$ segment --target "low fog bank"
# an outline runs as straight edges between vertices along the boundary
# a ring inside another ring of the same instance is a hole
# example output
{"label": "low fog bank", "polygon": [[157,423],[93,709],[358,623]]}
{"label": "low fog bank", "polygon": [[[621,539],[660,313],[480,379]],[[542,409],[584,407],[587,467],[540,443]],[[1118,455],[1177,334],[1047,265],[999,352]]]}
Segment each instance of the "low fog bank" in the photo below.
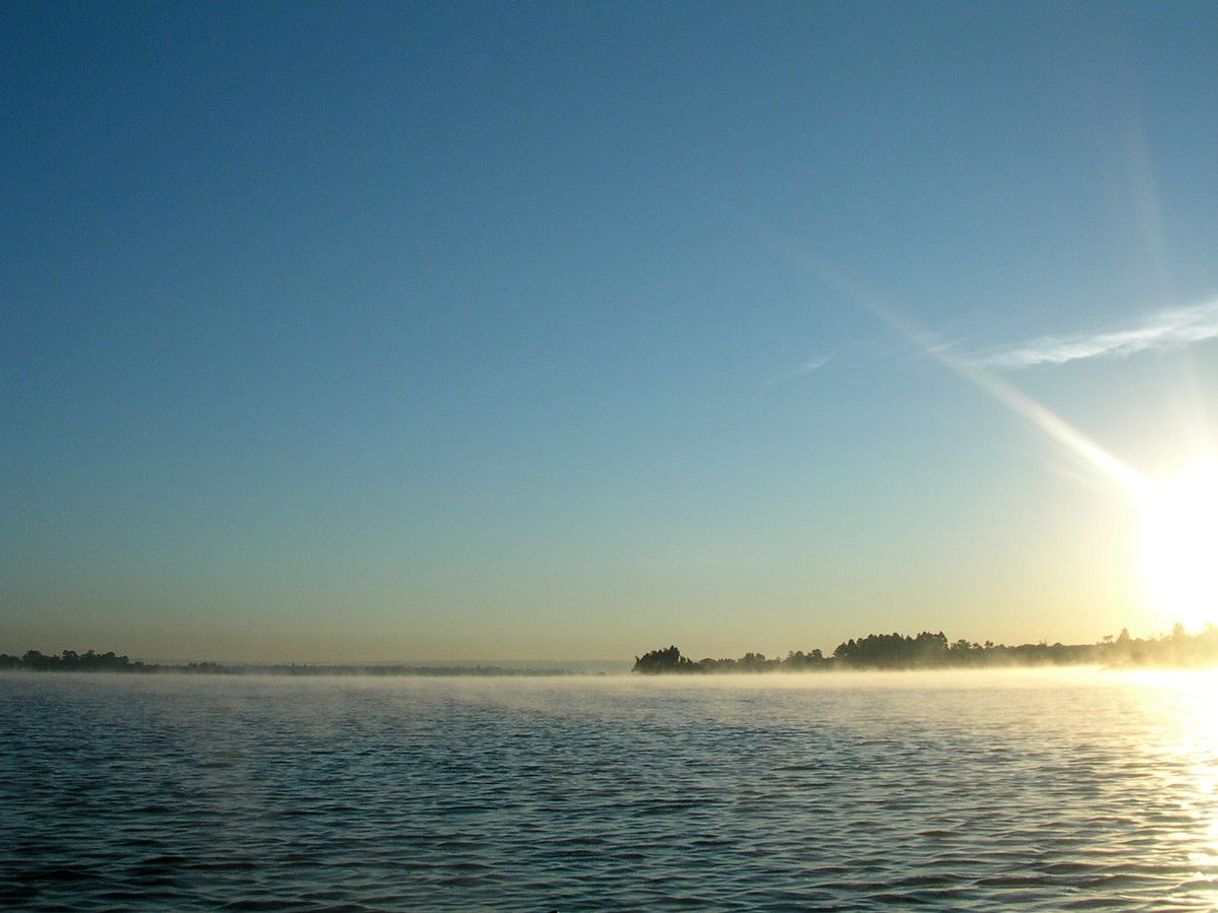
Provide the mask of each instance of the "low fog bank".
{"label": "low fog bank", "polygon": [[609,661],[497,661],[366,663],[308,663],[241,664],[206,661],[180,663],[139,661],[114,652],[64,650],[59,655],[30,650],[19,656],[0,653],[0,671],[39,673],[97,673],[292,677],[535,678],[570,678],[673,675],[697,677],[746,674],[819,675],[826,673],[952,671],[1066,667],[1191,669],[1218,666],[1218,629],[1210,625],[1200,634],[1189,634],[1178,624],[1170,635],[1152,638],[1132,638],[1126,630],[1092,644],[1037,643],[1009,646],[988,641],[983,644],[961,640],[950,642],[943,632],[912,635],[874,634],[840,643],[829,656],[818,650],[789,652],[784,658],[749,652],[739,658],[688,658],[674,645],[636,656],[634,663]]}
{"label": "low fog bank", "polygon": [[335,663],[309,663],[243,664],[196,661],[178,663],[134,661],[127,656],[109,652],[63,650],[61,654],[45,654],[37,650],[30,650],[19,656],[0,653],[0,671],[155,674],[253,675],[294,677],[303,676],[522,677],[560,677],[582,675],[627,674],[631,665],[624,661],[511,661],[417,662],[359,664]]}

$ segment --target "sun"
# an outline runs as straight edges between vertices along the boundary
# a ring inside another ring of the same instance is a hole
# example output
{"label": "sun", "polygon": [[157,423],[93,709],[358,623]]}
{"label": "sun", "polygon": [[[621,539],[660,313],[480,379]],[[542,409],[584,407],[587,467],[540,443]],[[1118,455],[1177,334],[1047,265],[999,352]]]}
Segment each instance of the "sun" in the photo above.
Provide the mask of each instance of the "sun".
{"label": "sun", "polygon": [[1218,619],[1218,458],[1197,462],[1180,474],[1170,478],[1147,483],[1141,493],[1141,557],[1148,596],[1166,623],[1181,622],[1187,629],[1195,631]]}

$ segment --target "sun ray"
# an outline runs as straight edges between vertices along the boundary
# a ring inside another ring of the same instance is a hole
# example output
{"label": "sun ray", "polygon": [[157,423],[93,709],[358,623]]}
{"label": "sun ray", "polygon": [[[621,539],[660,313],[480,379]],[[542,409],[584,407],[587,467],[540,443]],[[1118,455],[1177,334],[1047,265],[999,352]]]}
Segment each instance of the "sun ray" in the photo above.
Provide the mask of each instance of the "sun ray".
{"label": "sun ray", "polygon": [[990,370],[954,357],[949,346],[909,315],[848,279],[834,268],[802,255],[801,260],[815,272],[823,282],[861,307],[919,350],[1023,418],[1047,436],[1135,499],[1139,499],[1149,483],[1146,477],[1125,463],[1047,407]]}

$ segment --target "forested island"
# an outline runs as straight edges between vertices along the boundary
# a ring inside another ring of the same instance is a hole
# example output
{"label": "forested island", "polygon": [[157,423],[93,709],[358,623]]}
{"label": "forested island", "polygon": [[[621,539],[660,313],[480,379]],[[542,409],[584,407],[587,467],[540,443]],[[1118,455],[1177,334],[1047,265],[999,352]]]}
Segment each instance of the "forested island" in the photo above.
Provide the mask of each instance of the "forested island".
{"label": "forested island", "polygon": [[180,663],[145,663],[113,652],[99,653],[92,650],[82,653],[66,649],[60,654],[45,654],[37,650],[30,650],[19,656],[0,653],[0,670],[19,670],[39,672],[110,672],[139,674],[162,673],[187,673],[217,675],[344,676],[417,676],[440,677],[467,676],[557,676],[573,674],[566,670],[554,669],[512,668],[478,665],[463,665],[351,664],[226,664],[208,661]]}
{"label": "forested island", "polygon": [[988,641],[982,644],[961,639],[950,642],[943,632],[922,632],[916,635],[874,634],[840,643],[828,657],[819,649],[789,652],[786,657],[772,657],[750,652],[739,658],[706,658],[696,661],[682,655],[675,645],[636,656],[632,672],[647,674],[685,673],[694,674],[779,672],[816,672],[848,669],[865,670],[892,670],[1087,665],[1118,667],[1154,666],[1180,668],[1218,665],[1218,628],[1209,625],[1202,633],[1190,635],[1178,623],[1170,635],[1154,638],[1132,638],[1126,630],[1092,644],[1037,643],[1009,646]]}

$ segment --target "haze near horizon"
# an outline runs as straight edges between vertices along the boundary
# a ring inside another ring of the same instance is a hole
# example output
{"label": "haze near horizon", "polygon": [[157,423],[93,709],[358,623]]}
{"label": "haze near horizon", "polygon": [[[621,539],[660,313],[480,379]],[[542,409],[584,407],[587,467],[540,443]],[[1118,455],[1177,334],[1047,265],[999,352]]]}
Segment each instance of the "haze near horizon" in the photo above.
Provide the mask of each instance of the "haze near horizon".
{"label": "haze near horizon", "polygon": [[939,630],[969,640],[1090,642],[1126,627],[1139,636],[1218,621],[1218,255],[1218,8],[1203,3],[926,5],[418,5],[6,6],[0,13],[3,190],[0,361],[0,651],[112,648],[135,656],[277,661],[623,658],[675,642],[692,657],[824,648],[867,632]]}

